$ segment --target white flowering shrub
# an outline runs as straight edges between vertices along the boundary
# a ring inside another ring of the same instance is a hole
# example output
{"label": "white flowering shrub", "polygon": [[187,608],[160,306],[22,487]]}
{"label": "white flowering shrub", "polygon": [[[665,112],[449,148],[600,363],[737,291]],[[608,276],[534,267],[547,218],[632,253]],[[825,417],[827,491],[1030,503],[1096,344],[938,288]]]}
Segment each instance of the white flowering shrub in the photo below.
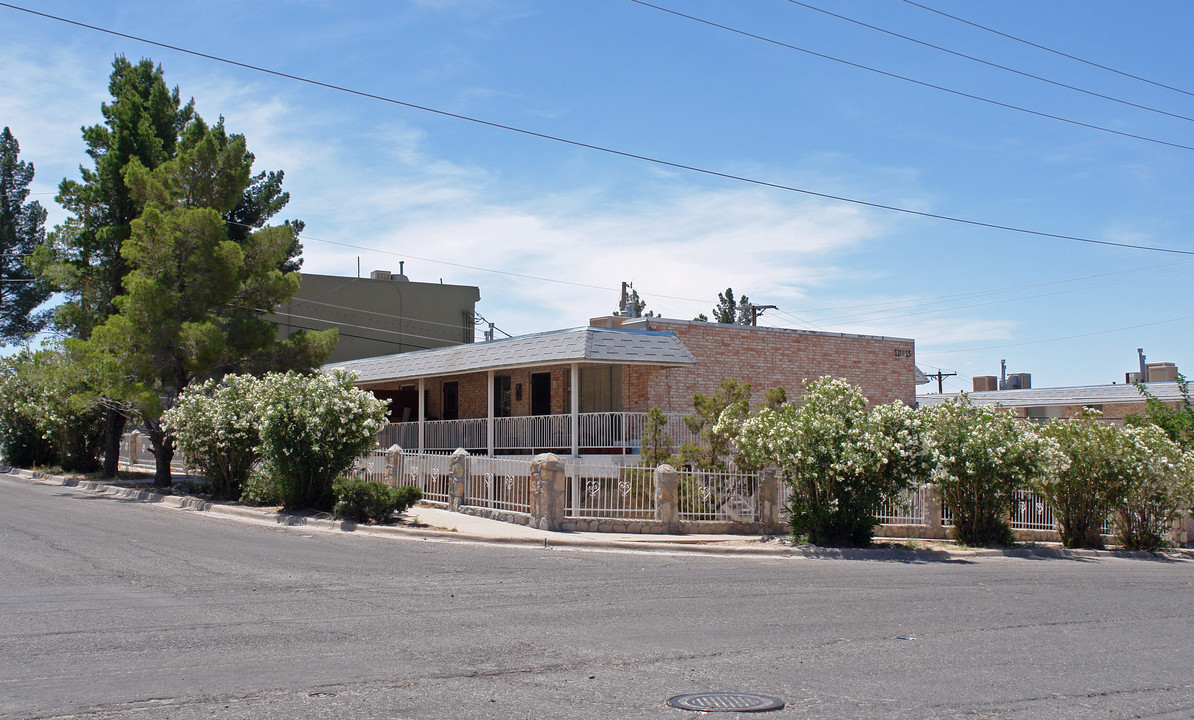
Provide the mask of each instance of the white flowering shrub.
{"label": "white flowering shrub", "polygon": [[899,402],[870,408],[860,389],[839,378],[826,377],[806,382],[802,404],[763,409],[745,419],[729,418],[729,422],[740,425],[735,441],[743,458],[753,465],[774,467],[793,490],[788,508],[793,535],[819,545],[869,545],[877,521],[874,517],[882,502],[895,498],[899,493],[930,476],[932,455],[919,414]]}
{"label": "white flowering shrub", "polygon": [[384,423],[387,405],[368,392],[354,388],[352,375],[336,370],[329,374],[304,375],[293,373],[267,375],[261,382],[255,395],[261,413],[259,428],[261,457],[269,474],[279,486],[283,505],[288,508],[331,509],[334,501],[332,485],[336,477],[346,473],[355,459],[373,447],[377,433]]}
{"label": "white flowering shrub", "polygon": [[228,375],[218,382],[210,380],[202,385],[190,387],[179,396],[174,405],[163,415],[163,424],[184,456],[208,480],[208,489],[215,498],[239,498],[258,457],[260,412],[257,406],[257,393],[260,381],[250,375]]}
{"label": "white flowering shrub", "polygon": [[58,464],[64,471],[91,472],[98,469],[104,436],[99,409],[87,400],[75,397],[83,392],[82,380],[62,354],[50,351],[31,352],[25,350],[0,360],[0,453],[9,464],[26,467]]}
{"label": "white flowering shrub", "polygon": [[1169,532],[1175,520],[1184,512],[1190,512],[1194,503],[1194,454],[1184,450],[1167,435],[1164,429],[1153,425],[1128,427],[1123,430],[1129,441],[1125,445],[1125,452],[1132,467],[1126,488],[1116,507],[1115,523],[1118,542],[1126,549],[1154,551],[1166,546]]}
{"label": "white flowering shrub", "polygon": [[956,398],[929,408],[927,412],[936,468],[934,476],[942,504],[951,511],[955,538],[961,542],[975,546],[1009,545],[1014,542],[1008,521],[1017,489],[1028,487],[1030,482],[1048,474],[1067,462],[1054,440],[1040,437],[1030,423],[1017,420],[1010,411],[992,406],[975,406],[963,392]]}
{"label": "white flowering shrub", "polygon": [[1102,412],[1088,409],[1073,418],[1053,420],[1038,429],[1040,435],[1056,443],[1065,460],[1054,464],[1049,472],[1035,478],[1031,483],[1031,489],[1043,498],[1053,511],[1062,543],[1066,548],[1103,548],[1101,528],[1124,495],[1135,470],[1135,453],[1130,446],[1134,441],[1122,427],[1100,420]]}
{"label": "white flowering shrub", "polygon": [[24,351],[17,355],[0,359],[0,454],[7,463],[22,467],[46,464],[55,458],[51,428],[41,420],[41,413],[32,410],[42,401],[42,389],[32,384],[25,369],[28,365],[30,353]]}

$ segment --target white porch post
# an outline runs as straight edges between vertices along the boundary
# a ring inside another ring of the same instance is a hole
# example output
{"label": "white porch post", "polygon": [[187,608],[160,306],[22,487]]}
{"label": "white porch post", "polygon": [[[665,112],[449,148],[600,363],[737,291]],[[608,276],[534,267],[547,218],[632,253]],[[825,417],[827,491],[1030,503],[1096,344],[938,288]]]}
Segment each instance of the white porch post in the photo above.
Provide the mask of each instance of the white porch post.
{"label": "white porch post", "polygon": [[425,416],[425,378],[419,378],[417,391],[418,395],[417,405],[418,411],[417,415],[418,423],[418,452],[423,455],[425,448],[425,426],[424,422]]}
{"label": "white porch post", "polygon": [[490,457],[494,456],[495,448],[494,415],[495,411],[494,398],[494,380],[495,376],[493,370],[487,371],[487,420],[486,428],[487,436],[487,450]]}
{"label": "white porch post", "polygon": [[571,452],[574,457],[579,456],[579,386],[580,382],[579,373],[579,363],[572,363],[570,371],[571,373],[571,394],[570,403],[571,415],[570,419],[571,429]]}

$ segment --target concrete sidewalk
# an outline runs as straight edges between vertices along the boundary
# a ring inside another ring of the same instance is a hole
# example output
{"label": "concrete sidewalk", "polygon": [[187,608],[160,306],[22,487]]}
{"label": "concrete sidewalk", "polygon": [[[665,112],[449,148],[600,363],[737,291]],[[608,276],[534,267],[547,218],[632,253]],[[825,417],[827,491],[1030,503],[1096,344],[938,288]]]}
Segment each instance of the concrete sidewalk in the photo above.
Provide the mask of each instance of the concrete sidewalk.
{"label": "concrete sidewalk", "polygon": [[126,501],[131,500],[251,522],[334,532],[349,532],[381,536],[508,544],[549,548],[579,548],[747,555],[924,562],[961,561],[986,556],[1071,559],[1105,557],[1191,559],[1191,553],[1178,550],[1161,554],[1114,551],[1074,550],[1037,546],[1009,549],[969,549],[938,542],[930,547],[826,548],[791,544],[787,537],[698,534],[652,534],[549,531],[451,511],[425,503],[411,508],[392,525],[367,525],[332,519],[329,515],[287,514],[276,508],[212,502],[194,496],[156,493],[151,482],[121,481],[117,484],[93,479],[0,467],[0,477],[74,488]]}

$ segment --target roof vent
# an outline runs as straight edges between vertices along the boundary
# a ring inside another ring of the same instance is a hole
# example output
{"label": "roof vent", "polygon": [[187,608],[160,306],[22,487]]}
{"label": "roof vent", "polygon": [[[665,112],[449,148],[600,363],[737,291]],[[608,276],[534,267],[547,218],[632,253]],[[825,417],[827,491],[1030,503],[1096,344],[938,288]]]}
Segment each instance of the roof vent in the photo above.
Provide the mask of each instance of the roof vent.
{"label": "roof vent", "polygon": [[405,282],[409,282],[409,278],[404,274],[404,261],[400,261],[400,268],[398,274],[390,275],[389,279],[395,281]]}

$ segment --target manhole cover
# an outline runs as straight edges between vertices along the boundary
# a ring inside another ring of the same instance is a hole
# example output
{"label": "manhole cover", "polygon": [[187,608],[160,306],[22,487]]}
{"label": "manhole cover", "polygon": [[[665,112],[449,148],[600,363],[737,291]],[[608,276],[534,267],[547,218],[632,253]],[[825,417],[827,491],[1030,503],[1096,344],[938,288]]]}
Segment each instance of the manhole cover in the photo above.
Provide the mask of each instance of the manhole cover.
{"label": "manhole cover", "polygon": [[685,710],[704,712],[762,712],[782,709],[786,706],[783,701],[775,697],[746,693],[720,692],[688,694],[673,696],[666,701],[669,706]]}
{"label": "manhole cover", "polygon": [[308,697],[317,699],[330,698],[336,697],[336,693],[330,692],[313,692],[308,694]]}

